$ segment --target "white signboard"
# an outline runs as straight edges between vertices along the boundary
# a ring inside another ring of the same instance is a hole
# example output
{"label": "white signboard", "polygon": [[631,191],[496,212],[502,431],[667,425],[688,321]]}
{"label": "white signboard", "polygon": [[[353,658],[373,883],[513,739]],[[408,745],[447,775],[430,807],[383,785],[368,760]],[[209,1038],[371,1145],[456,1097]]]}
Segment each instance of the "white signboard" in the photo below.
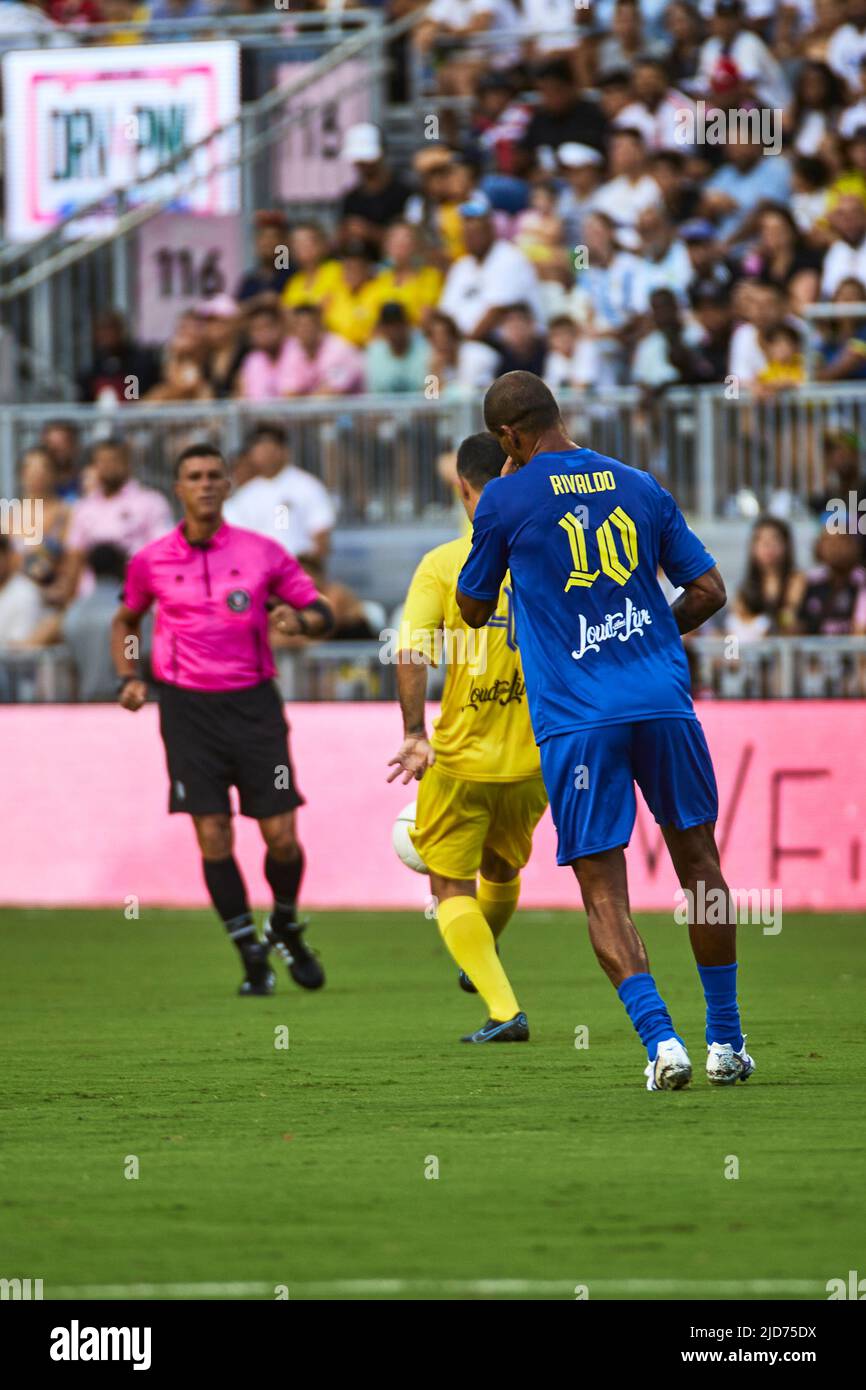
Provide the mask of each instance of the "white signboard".
{"label": "white signboard", "polygon": [[[233,135],[214,141],[171,175],[142,185],[141,181],[185,147],[195,143],[239,113],[239,46],[231,41],[212,42],[82,48],[7,52],[2,63],[5,129],[6,238],[12,241],[27,241],[42,235],[64,216],[120,187],[129,189],[130,204],[168,195],[192,174],[204,173],[225,161],[236,147]],[[239,205],[237,172],[203,179],[179,205],[185,210],[214,214],[235,211]],[[100,230],[112,224],[109,211],[77,225],[78,234]]]}
{"label": "white signboard", "polygon": [[[288,127],[276,147],[277,175],[276,184],[280,200],[287,202],[338,198],[356,181],[353,167],[342,162],[339,156],[346,130],[353,124],[371,120],[371,102],[369,70],[363,60],[349,60],[338,69],[323,76],[286,104],[285,110],[311,113]],[[280,64],[277,80],[281,85],[299,77],[312,65],[301,63]]]}
{"label": "white signboard", "polygon": [[169,340],[179,313],[217,295],[233,295],[243,271],[241,219],[236,215],[199,216],[192,214],[165,213],[143,224],[138,234],[138,310],[136,318],[137,334],[146,343],[162,343]]}

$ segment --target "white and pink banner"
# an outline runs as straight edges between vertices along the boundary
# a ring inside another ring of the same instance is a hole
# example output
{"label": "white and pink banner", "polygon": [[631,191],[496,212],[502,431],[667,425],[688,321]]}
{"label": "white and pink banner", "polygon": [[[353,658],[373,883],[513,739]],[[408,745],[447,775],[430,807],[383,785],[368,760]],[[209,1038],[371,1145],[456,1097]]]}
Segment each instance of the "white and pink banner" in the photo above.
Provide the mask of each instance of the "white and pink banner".
{"label": "white and pink banner", "polygon": [[[189,818],[167,815],[167,783],[155,705],[133,715],[115,706],[7,706],[0,710],[0,778],[3,810],[0,837],[0,904],[117,907],[134,894],[142,905],[200,906],[207,902]],[[739,891],[781,888],[784,909],[866,910],[866,708],[857,702],[706,703],[699,710],[716,766],[722,804],[718,832],[728,884]],[[391,825],[398,811],[415,796],[413,788],[386,784],[386,765],[400,742],[400,721],[395,706],[371,704],[288,705],[296,772],[307,803],[298,816],[308,861],[304,904],[324,908],[419,908],[429,899],[428,880],[402,867],[391,847]],[[642,803],[628,856],[632,906],[637,909],[672,910],[677,889],[658,828]],[[556,868],[554,830],[546,815],[524,876],[523,906],[541,908],[575,907],[579,900],[570,870]],[[238,854],[257,903],[268,901],[257,826],[238,817]]]}

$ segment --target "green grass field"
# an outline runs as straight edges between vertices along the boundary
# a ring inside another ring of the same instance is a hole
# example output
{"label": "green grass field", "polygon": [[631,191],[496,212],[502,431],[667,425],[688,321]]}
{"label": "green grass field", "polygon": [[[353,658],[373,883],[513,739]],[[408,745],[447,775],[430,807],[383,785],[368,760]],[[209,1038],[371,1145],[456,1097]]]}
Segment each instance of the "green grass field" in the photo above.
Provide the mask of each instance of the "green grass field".
{"label": "green grass field", "polygon": [[[619,1002],[594,962],[579,913],[520,913],[504,938],[504,958],[533,1031],[529,1046],[464,1047],[457,1036],[483,1019],[483,1005],[462,993],[434,925],[420,914],[316,913],[311,936],[330,974],[326,991],[305,996],[279,967],[278,993],[271,999],[238,999],[235,955],[209,913],[158,911],[127,922],[120,912],[0,911],[4,1077],[0,1153],[0,1276],[43,1278],[45,1295],[130,1296],[213,1297],[272,1297],[279,1285],[292,1297],[574,1297],[575,1285],[588,1285],[589,1297],[825,1297],[826,1281],[864,1267],[863,921],[851,916],[788,916],[778,937],[741,929],[741,1002],[758,1073],[747,1085],[717,1091],[703,1081],[703,1001],[684,930],[667,919],[639,916],[663,993],[698,1065],[696,1083],[684,1093],[646,1094],[641,1073],[645,1059]],[[578,1025],[589,1027],[589,1049],[574,1048]],[[280,1025],[290,1028],[288,1050],[273,1046]],[[138,1179],[123,1176],[131,1154],[139,1160]]]}

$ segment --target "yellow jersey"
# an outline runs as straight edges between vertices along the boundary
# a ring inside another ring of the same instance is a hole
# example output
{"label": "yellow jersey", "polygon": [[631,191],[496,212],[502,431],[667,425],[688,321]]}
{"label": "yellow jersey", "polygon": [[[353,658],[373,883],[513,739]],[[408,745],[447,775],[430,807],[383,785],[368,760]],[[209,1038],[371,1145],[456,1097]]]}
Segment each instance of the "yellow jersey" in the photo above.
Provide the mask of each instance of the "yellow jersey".
{"label": "yellow jersey", "polygon": [[464,536],[435,548],[423,557],[412,579],[403,612],[398,645],[401,649],[420,652],[435,664],[446,661],[446,677],[440,715],[434,723],[431,740],[440,770],[470,781],[512,782],[540,775],[540,761],[530,721],[521,662],[515,643],[509,575],[505,578],[494,615],[483,629],[473,630],[464,623],[456,602],[457,579],[471,548],[471,537]]}
{"label": "yellow jersey", "polygon": [[300,270],[290,277],[282,290],[281,299],[284,305],[290,308],[294,308],[302,304],[324,305],[342,282],[342,266],[336,259],[323,261],[311,274]]}
{"label": "yellow jersey", "polygon": [[441,295],[443,280],[441,272],[432,266],[425,266],[413,272],[398,283],[393,269],[387,269],[379,273],[376,280],[380,295],[380,303],[396,302],[402,304],[413,324],[419,325],[425,310],[436,306]]}
{"label": "yellow jersey", "polygon": [[370,341],[377,326],[381,306],[380,291],[375,278],[367,281],[356,291],[351,290],[344,280],[341,270],[339,278],[324,307],[324,322],[327,329],[347,340],[357,347],[364,347]]}

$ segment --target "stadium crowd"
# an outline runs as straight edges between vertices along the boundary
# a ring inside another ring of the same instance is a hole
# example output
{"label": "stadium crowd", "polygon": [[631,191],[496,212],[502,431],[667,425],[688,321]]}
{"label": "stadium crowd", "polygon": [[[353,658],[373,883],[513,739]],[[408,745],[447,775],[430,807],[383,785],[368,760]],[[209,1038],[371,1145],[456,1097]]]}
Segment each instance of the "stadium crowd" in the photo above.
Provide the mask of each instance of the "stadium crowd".
{"label": "stadium crowd", "polygon": [[[282,398],[413,392],[427,399],[474,398],[504,371],[521,368],[541,374],[553,389],[636,385],[649,412],[671,387],[723,383],[760,402],[805,382],[809,348],[817,381],[854,381],[866,373],[866,104],[866,0],[643,0],[594,0],[433,0],[410,40],[412,69],[431,110],[410,163],[394,158],[379,127],[365,122],[345,131],[342,156],[355,170],[352,184],[327,224],[271,207],[254,214],[255,259],[239,282],[181,315],[166,343],[138,342],[134,327],[110,308],[96,318],[90,366],[79,381],[81,399],[134,411],[136,403],[236,398],[266,404]],[[47,519],[43,543],[15,570],[13,536],[0,555],[0,644],[68,641],[72,612],[113,582],[124,557],[170,524],[168,503],[134,481],[124,445],[112,439],[85,453],[74,429],[60,421],[20,461],[21,496],[41,499]],[[786,520],[762,516],[754,526],[745,575],[721,622],[743,639],[776,633],[866,633],[866,575],[862,535],[820,533],[809,572],[799,566]],[[297,498],[298,529],[280,537],[323,576],[335,507],[321,483],[291,460],[280,428],[262,425],[236,462],[233,518],[258,527],[280,488]],[[819,516],[833,495],[866,500],[862,441],[851,431],[835,430],[822,442],[826,476],[809,506]],[[42,7],[56,24],[117,17],[122,0],[56,0]],[[806,309],[819,304],[852,306],[850,312],[820,321],[809,342]],[[212,12],[202,0],[164,1],[160,12],[180,17]],[[364,632],[363,604],[346,593],[344,631]],[[415,8],[409,0],[391,0],[392,16]]]}

